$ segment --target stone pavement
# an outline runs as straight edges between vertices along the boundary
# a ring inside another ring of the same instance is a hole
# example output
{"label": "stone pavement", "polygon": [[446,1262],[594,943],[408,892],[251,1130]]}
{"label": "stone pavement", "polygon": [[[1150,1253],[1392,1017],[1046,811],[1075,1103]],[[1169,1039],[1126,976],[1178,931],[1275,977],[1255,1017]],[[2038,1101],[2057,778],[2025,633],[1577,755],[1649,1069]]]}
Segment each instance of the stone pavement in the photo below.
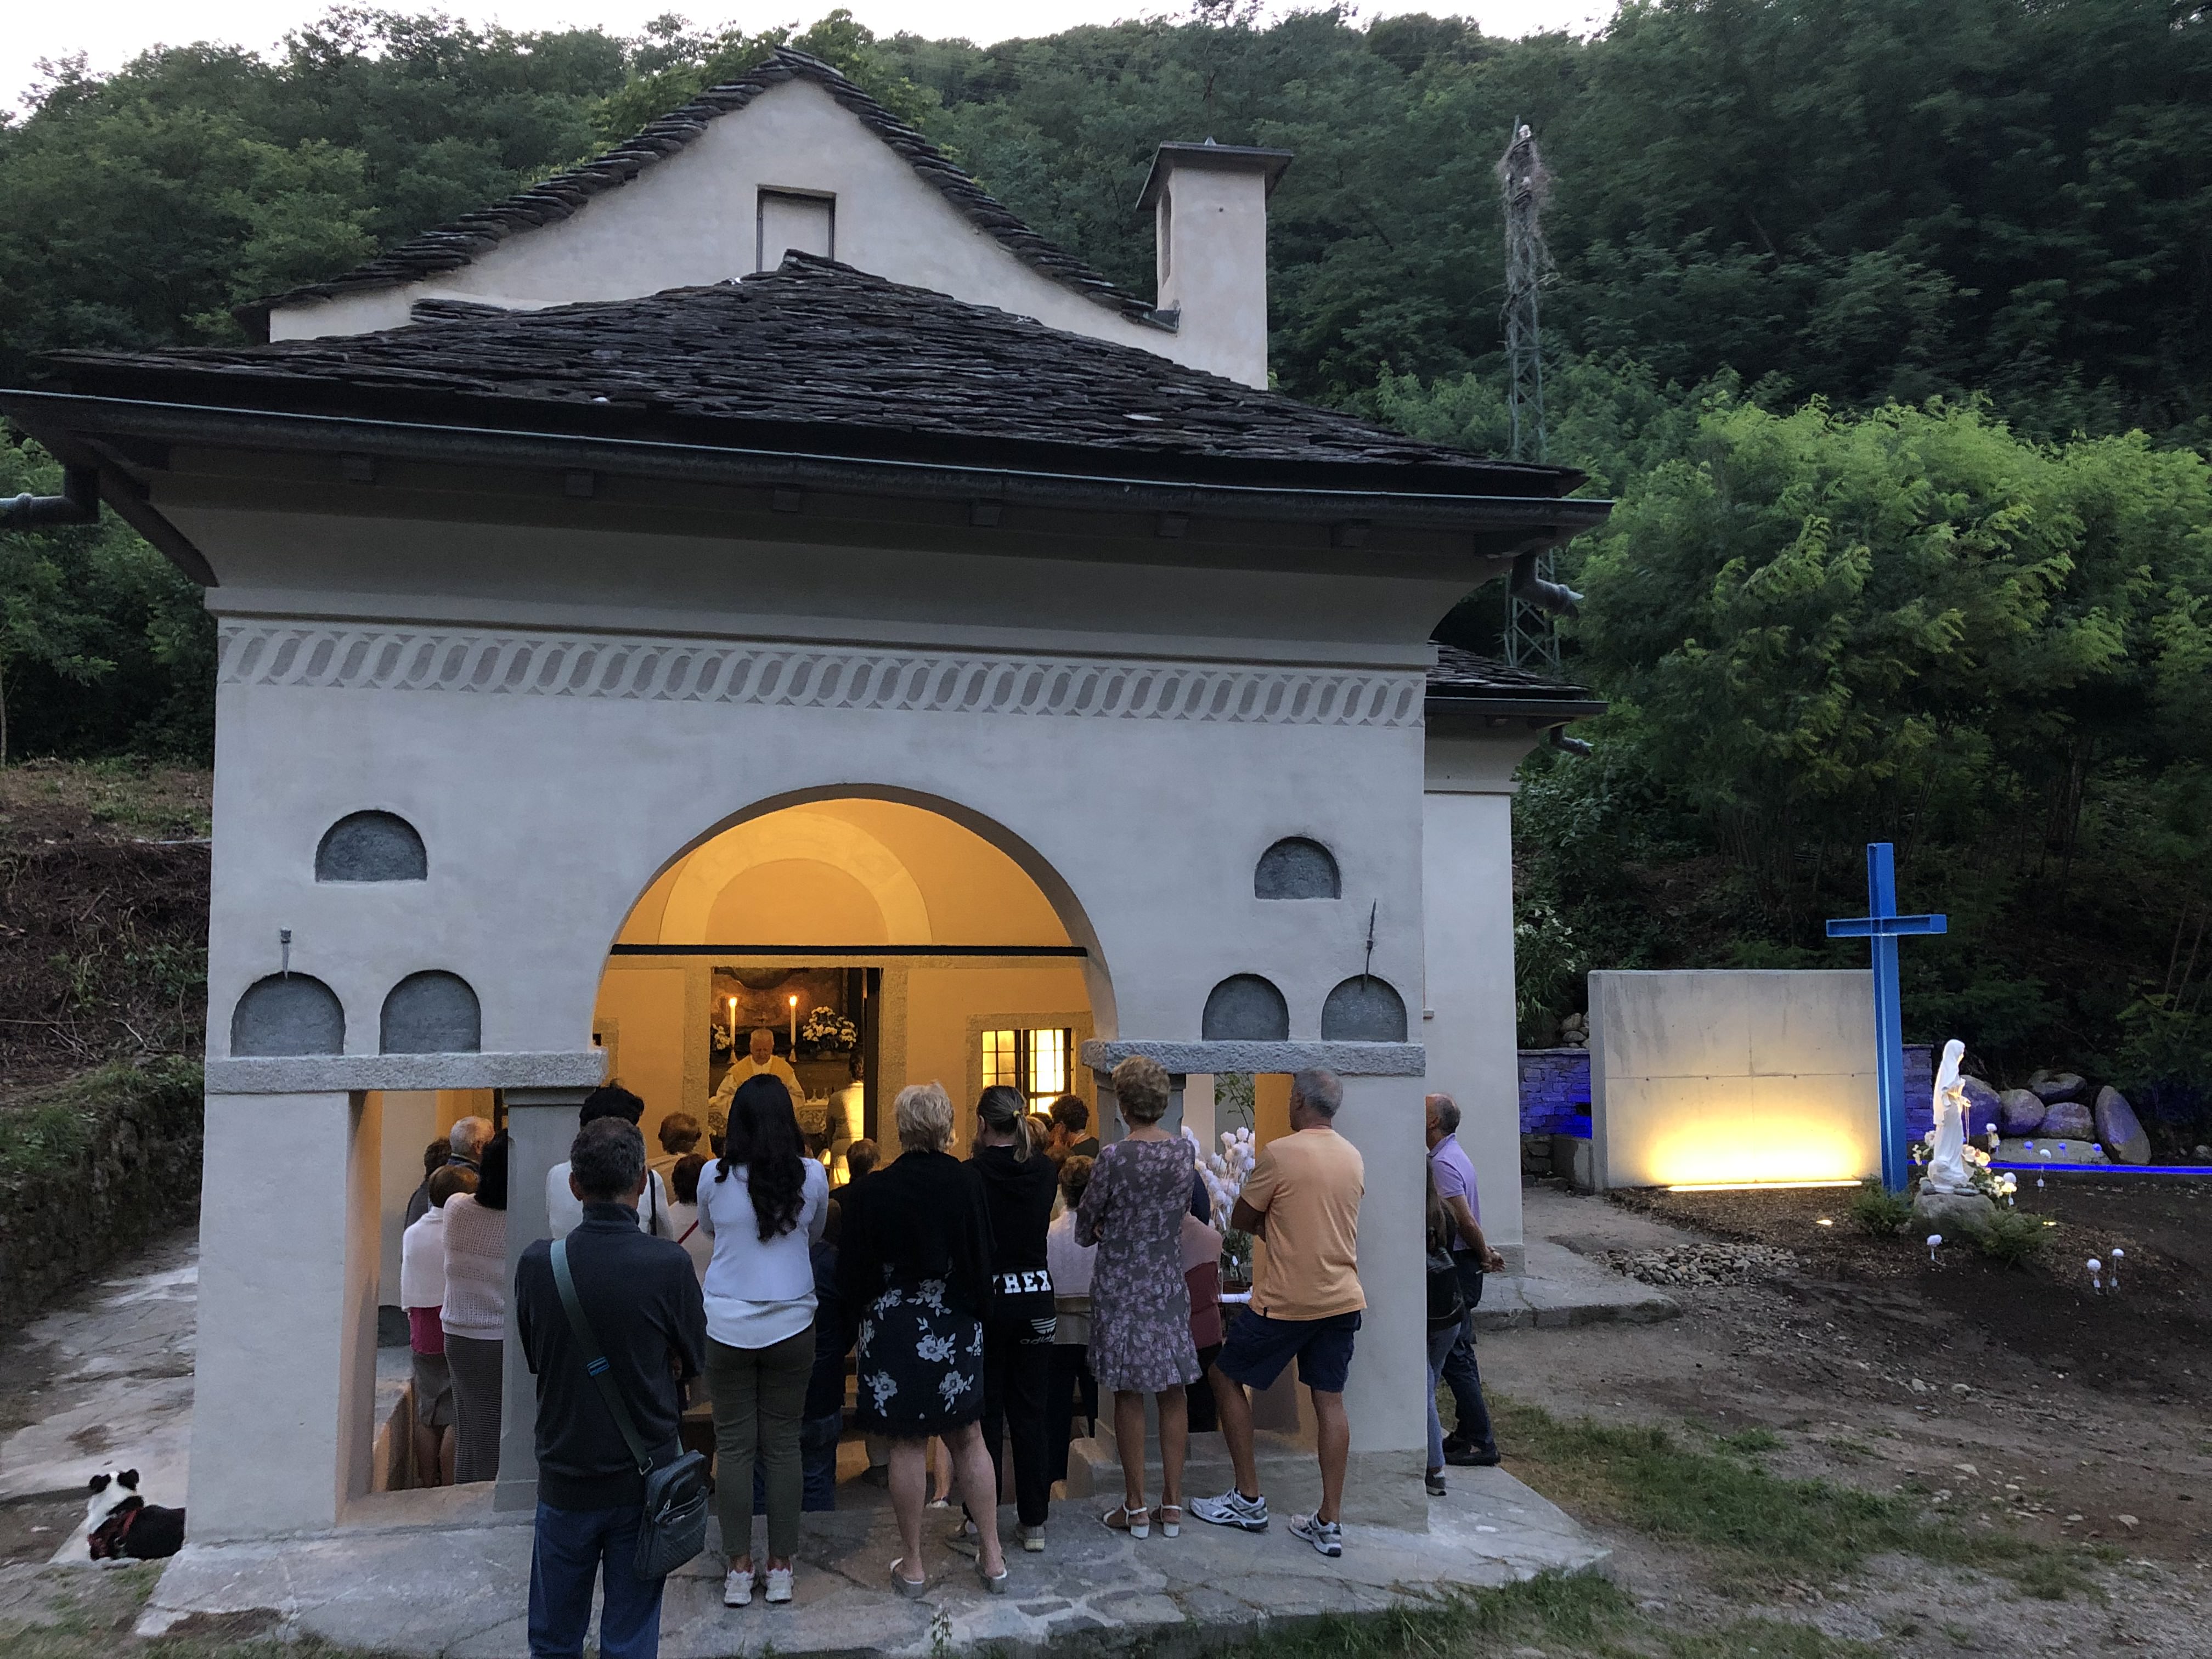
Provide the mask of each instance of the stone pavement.
{"label": "stone pavement", "polygon": [[1548,1328],[1607,1322],[1652,1323],[1680,1316],[1680,1308],[1671,1297],[1588,1259],[1577,1249],[1650,1247],[1692,1241],[1692,1236],[1617,1208],[1601,1198],[1547,1187],[1531,1187],[1522,1190],[1525,1243],[1521,1272],[1489,1276],[1476,1319],[1479,1332],[1531,1327]]}
{"label": "stone pavement", "polygon": [[[888,1587],[888,1565],[898,1552],[886,1497],[853,1482],[840,1487],[841,1510],[807,1516],[794,1604],[726,1610],[711,1552],[672,1577],[663,1616],[663,1659],[763,1653],[922,1656],[988,1643],[1023,1655],[1091,1639],[1187,1653],[1276,1620],[1431,1603],[1455,1589],[1494,1587],[1547,1571],[1595,1567],[1607,1553],[1560,1510],[1500,1469],[1451,1470],[1451,1495],[1431,1504],[1428,1533],[1351,1529],[1342,1559],[1326,1560],[1287,1532],[1287,1515],[1313,1494],[1291,1489],[1271,1494],[1276,1525],[1259,1537],[1187,1522],[1181,1538],[1133,1540],[1102,1528],[1091,1505],[1056,1504],[1043,1555],[1011,1552],[1012,1595],[987,1596],[968,1561],[944,1547],[952,1517],[931,1510],[924,1531],[931,1588],[925,1600],[901,1600]],[[349,1648],[459,1659],[519,1659],[527,1652],[526,1611],[530,1532],[522,1517],[491,1513],[487,1487],[392,1495],[362,1505],[362,1524],[323,1536],[263,1543],[190,1546],[167,1566],[140,1620],[140,1635],[158,1635],[196,1614],[222,1618],[224,1629],[316,1637]]]}
{"label": "stone pavement", "polygon": [[104,1469],[137,1468],[142,1472],[150,1502],[182,1504],[190,1443],[198,1266],[197,1250],[189,1233],[135,1258],[126,1276],[106,1279],[77,1303],[46,1315],[8,1340],[37,1351],[43,1369],[50,1370],[37,1419],[0,1440],[0,1501],[20,1501],[44,1494],[83,1494],[89,1476]]}

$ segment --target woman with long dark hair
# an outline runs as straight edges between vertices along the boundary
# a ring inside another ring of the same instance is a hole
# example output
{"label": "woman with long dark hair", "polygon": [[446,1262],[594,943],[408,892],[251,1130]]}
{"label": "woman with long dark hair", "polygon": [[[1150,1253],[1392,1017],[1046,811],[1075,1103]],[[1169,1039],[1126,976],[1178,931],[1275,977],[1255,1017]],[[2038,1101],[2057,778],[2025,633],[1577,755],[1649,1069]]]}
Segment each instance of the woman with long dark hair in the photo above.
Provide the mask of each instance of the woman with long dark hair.
{"label": "woman with long dark hair", "polygon": [[[1002,1441],[1012,1440],[1020,1540],[1028,1552],[1042,1551],[1049,1505],[1050,1461],[1048,1427],[1048,1390],[1052,1365],[1055,1313],[1046,1238],[1057,1189],[1056,1170],[1036,1137],[1022,1095],[1012,1088],[996,1085],[983,1091],[977,1103],[977,1136],[969,1164],[981,1188],[991,1224],[993,1297],[985,1322],[983,1435],[998,1483],[992,1496],[1003,1487]],[[964,1521],[955,1543],[973,1541],[975,1522]]]}
{"label": "woman with long dark hair", "polygon": [[756,1582],[751,1545],[753,1478],[757,1451],[764,1464],[768,1541],[765,1599],[773,1605],[793,1600],[793,1560],[799,1540],[803,1490],[800,1433],[814,1352],[816,1298],[811,1249],[825,1230],[829,1194],[826,1174],[819,1163],[805,1157],[789,1092],[775,1077],[763,1074],[743,1083],[731,1098],[723,1154],[698,1180],[699,1222],[714,1245],[703,1285],[708,1337],[706,1376],[716,1430],[718,1506],[728,1569],[723,1589],[726,1606],[749,1605]]}
{"label": "woman with long dark hair", "polygon": [[507,1316],[507,1233],[510,1141],[505,1132],[491,1139],[481,1154],[478,1185],[474,1194],[456,1194],[446,1204],[444,1229],[445,1292],[440,1316],[455,1397],[455,1484],[494,1480],[498,1472],[503,1382],[503,1341]]}

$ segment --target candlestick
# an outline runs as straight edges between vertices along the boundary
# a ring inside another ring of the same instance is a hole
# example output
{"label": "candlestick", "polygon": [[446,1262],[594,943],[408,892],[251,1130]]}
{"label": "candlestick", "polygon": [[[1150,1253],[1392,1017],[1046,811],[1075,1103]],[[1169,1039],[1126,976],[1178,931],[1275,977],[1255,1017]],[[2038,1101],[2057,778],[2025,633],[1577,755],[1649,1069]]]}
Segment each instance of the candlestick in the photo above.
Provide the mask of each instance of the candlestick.
{"label": "candlestick", "polygon": [[788,997],[790,1030],[790,1043],[791,1052],[794,1059],[796,1053],[797,1013],[798,995],[793,994]]}
{"label": "candlestick", "polygon": [[727,999],[728,1009],[728,1030],[731,1046],[734,1054],[736,1046],[738,997],[732,996]]}

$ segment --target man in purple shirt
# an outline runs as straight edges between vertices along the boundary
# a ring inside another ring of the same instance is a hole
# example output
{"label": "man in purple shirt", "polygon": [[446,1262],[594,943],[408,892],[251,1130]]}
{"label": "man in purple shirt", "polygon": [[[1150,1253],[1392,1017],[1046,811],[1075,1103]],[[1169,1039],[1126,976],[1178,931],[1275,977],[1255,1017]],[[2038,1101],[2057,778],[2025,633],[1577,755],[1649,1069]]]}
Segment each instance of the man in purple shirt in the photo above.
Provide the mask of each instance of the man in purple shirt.
{"label": "man in purple shirt", "polygon": [[1436,1190],[1456,1231],[1451,1255],[1462,1286],[1466,1310],[1462,1332],[1442,1370],[1443,1379],[1454,1395],[1457,1429],[1443,1443],[1447,1464],[1462,1467],[1494,1467],[1500,1460],[1481,1388],[1475,1353],[1474,1313],[1481,1298],[1486,1272],[1503,1271],[1504,1259],[1488,1244],[1479,1219],[1479,1195],[1474,1172],[1455,1135],[1462,1114],[1450,1097],[1438,1092],[1426,1097],[1426,1139]]}

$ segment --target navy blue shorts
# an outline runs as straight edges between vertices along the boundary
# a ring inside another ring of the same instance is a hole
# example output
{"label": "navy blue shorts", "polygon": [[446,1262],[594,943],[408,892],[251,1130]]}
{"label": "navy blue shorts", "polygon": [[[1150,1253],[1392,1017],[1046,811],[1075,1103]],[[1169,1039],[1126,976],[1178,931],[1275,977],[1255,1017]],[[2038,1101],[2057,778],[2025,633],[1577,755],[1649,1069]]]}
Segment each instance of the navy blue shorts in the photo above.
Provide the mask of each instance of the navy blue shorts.
{"label": "navy blue shorts", "polygon": [[1362,1314],[1357,1310],[1319,1320],[1304,1321],[1277,1319],[1249,1309],[1231,1325],[1215,1367],[1234,1382],[1262,1390],[1273,1384],[1295,1356],[1299,1382],[1321,1392],[1344,1392]]}

